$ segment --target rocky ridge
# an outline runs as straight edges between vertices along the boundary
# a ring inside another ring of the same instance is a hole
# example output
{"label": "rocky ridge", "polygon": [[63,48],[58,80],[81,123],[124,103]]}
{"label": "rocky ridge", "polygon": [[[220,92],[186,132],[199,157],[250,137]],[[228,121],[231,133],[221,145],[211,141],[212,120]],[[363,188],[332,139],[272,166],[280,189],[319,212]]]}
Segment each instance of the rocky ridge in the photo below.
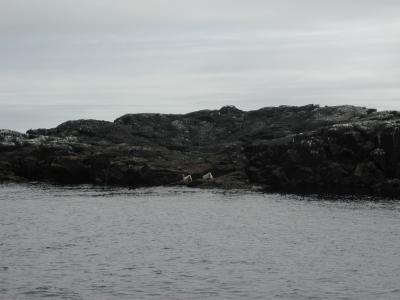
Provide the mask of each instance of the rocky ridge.
{"label": "rocky ridge", "polygon": [[[184,114],[127,114],[112,122],[93,120],[68,121],[54,128],[30,130],[25,134],[9,130],[0,130],[0,181],[47,181],[57,183],[85,183],[103,185],[119,185],[132,187],[186,184],[192,186],[231,188],[249,188],[256,185],[266,191],[305,193],[331,193],[370,194],[394,196],[400,195],[400,113],[396,111],[377,112],[377,110],[351,106],[321,107],[317,105],[268,107],[253,111],[243,111],[229,105],[217,110],[205,110]],[[203,179],[202,176],[210,171],[214,179]],[[191,174],[192,181],[183,181],[181,176]]]}

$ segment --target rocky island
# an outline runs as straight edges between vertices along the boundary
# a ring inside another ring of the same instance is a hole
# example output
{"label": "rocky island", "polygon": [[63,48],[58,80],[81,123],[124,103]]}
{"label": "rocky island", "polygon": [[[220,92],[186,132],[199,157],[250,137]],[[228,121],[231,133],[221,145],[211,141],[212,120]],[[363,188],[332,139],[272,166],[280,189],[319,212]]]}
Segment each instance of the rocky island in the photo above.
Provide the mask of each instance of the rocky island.
{"label": "rocky island", "polygon": [[[185,185],[201,187],[242,188],[258,187],[267,192],[357,194],[400,196],[400,112],[394,111],[379,112],[374,109],[350,106],[321,107],[317,105],[268,107],[252,111],[242,111],[233,106],[225,106],[218,110],[203,110],[185,114],[126,114],[112,122],[93,120],[79,120],[65,122],[55,128],[30,130],[25,134],[9,130],[0,130],[0,182],[42,181],[65,184],[117,185],[135,187],[166,185]],[[213,175],[204,177],[208,172]]]}

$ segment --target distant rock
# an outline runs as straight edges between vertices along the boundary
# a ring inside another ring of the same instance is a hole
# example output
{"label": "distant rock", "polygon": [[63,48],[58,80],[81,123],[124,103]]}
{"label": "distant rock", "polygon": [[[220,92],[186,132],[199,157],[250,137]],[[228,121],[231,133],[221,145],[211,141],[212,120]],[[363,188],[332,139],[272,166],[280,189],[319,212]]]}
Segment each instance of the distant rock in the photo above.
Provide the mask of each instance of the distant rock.
{"label": "distant rock", "polygon": [[[55,128],[30,130],[25,134],[9,130],[0,130],[0,181],[45,181],[59,183],[82,183],[130,186],[135,187],[161,185],[182,185],[182,174],[191,175],[190,186],[232,188],[262,187],[266,191],[305,193],[357,193],[400,196],[400,113],[395,111],[381,112],[363,107],[347,106],[323,107],[317,105],[268,107],[252,111],[243,111],[233,106],[225,106],[218,110],[205,110],[184,114],[126,114],[112,122],[93,120],[79,120],[65,122]],[[214,180],[204,180],[203,176],[211,171]]]}

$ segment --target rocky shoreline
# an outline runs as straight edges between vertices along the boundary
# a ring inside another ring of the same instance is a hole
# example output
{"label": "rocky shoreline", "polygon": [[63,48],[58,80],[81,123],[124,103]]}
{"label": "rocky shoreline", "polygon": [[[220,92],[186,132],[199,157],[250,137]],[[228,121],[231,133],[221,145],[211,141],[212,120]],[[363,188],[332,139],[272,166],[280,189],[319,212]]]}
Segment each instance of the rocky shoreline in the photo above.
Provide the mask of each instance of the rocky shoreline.
{"label": "rocky shoreline", "polygon": [[[226,106],[218,110],[204,110],[181,115],[165,114],[127,114],[112,122],[92,120],[69,121],[51,129],[30,130],[25,134],[9,130],[0,130],[0,182],[42,181],[65,184],[80,184],[115,185],[135,187],[167,185],[187,185],[195,187],[246,188],[257,186],[268,192],[354,194],[400,196],[400,112],[394,111],[378,112],[374,109],[350,106],[322,107],[316,105],[268,107],[253,111],[242,111],[232,106]],[[213,178],[202,178],[206,173],[211,173]],[[190,174],[191,180],[182,180]]]}

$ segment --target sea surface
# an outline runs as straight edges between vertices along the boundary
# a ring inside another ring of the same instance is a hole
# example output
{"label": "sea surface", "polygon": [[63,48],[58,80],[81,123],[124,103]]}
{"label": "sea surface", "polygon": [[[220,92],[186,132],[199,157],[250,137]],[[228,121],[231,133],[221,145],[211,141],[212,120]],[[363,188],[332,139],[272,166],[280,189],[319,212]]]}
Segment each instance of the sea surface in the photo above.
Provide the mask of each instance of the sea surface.
{"label": "sea surface", "polygon": [[0,299],[251,299],[400,299],[400,200],[305,197],[238,191],[204,190],[184,188],[153,188],[132,190],[123,188],[102,188],[86,186],[64,187],[36,184],[12,185],[0,185]]}

